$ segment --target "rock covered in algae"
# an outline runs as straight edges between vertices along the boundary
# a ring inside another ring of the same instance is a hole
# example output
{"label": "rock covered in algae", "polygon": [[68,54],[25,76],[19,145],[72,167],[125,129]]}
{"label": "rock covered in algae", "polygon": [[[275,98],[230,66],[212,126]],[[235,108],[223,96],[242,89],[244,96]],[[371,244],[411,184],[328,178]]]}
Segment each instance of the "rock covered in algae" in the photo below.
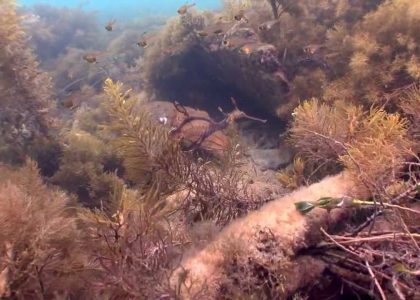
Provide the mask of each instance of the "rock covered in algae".
{"label": "rock covered in algae", "polygon": [[146,76],[151,88],[160,99],[173,99],[187,105],[194,104],[203,109],[210,112],[215,112],[218,106],[225,108],[229,98],[233,96],[243,103],[249,110],[256,111],[275,116],[280,110],[285,115],[291,112],[283,106],[289,106],[287,95],[291,92],[287,72],[277,57],[281,56],[273,45],[263,42],[260,38],[255,29],[244,22],[228,21],[207,22],[207,26],[200,25],[192,29],[187,29],[182,21],[169,23],[167,27],[159,34],[156,44],[146,51],[145,60],[147,61]]}

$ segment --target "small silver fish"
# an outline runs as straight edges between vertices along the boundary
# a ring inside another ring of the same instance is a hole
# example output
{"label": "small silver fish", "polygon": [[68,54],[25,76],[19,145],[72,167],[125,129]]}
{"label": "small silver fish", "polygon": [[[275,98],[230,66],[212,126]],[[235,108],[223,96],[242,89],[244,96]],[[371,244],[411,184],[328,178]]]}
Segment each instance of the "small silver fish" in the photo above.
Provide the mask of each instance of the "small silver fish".
{"label": "small silver fish", "polygon": [[82,57],[86,62],[91,63],[97,63],[97,56],[94,54],[86,54]]}
{"label": "small silver fish", "polygon": [[113,21],[109,21],[107,25],[106,24],[105,28],[107,31],[112,31],[113,29],[113,27],[116,22],[116,20],[111,20]]}
{"label": "small silver fish", "polygon": [[196,5],[195,3],[190,5],[186,3],[177,10],[178,14],[183,15],[187,13],[188,9]]}
{"label": "small silver fish", "polygon": [[261,31],[267,31],[272,29],[274,25],[278,23],[280,21],[278,20],[273,20],[271,21],[270,21],[260,24],[258,28]]}

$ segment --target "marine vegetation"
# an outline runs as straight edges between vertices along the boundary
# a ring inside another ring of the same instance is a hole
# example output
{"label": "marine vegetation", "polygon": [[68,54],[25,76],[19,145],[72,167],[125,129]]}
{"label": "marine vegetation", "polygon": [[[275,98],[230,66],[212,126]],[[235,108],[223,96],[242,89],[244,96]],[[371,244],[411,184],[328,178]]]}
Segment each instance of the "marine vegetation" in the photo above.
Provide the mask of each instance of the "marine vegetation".
{"label": "marine vegetation", "polygon": [[6,299],[51,298],[55,295],[60,295],[64,297],[82,297],[87,296],[83,291],[84,285],[83,274],[88,272],[86,256],[83,252],[82,232],[77,229],[77,222],[70,205],[71,201],[62,191],[44,185],[40,176],[35,162],[28,160],[21,169],[16,170],[4,165],[0,167],[1,174],[0,181],[0,238],[1,242],[0,253],[0,269],[0,295]]}
{"label": "marine vegetation", "polygon": [[[65,190],[77,196],[80,203],[86,206],[93,207],[99,207],[107,202],[114,183],[118,179],[114,173],[118,173],[118,162],[108,146],[107,147],[103,141],[88,132],[81,130],[74,129],[64,133],[62,138],[63,148],[60,158],[60,164],[59,168],[54,175],[50,178],[50,182],[58,185]],[[111,168],[112,163],[115,163],[115,168]]]}
{"label": "marine vegetation", "polygon": [[193,154],[183,151],[178,139],[171,138],[170,132],[151,118],[150,113],[140,106],[136,109],[136,102],[128,96],[131,90],[124,90],[121,83],[115,83],[110,79],[106,79],[104,90],[109,100],[106,105],[112,121],[104,128],[112,134],[117,136],[112,142],[113,147],[122,160],[125,170],[125,178],[134,183],[150,202],[149,204],[157,208],[168,205],[169,208],[173,209],[165,198],[177,192],[187,192],[187,196],[181,203],[188,217],[200,220],[212,220],[223,223],[243,214],[252,207],[258,206],[258,200],[247,193],[248,188],[243,185],[246,175],[243,171],[231,168],[240,163],[236,145],[231,145],[222,158],[222,168],[217,161],[213,162],[203,158],[196,160]]}
{"label": "marine vegetation", "polygon": [[420,245],[420,2],[407,0],[225,0],[220,11],[200,11],[200,3],[182,3],[169,19],[130,21],[111,18],[99,21],[81,9],[61,9],[43,5],[17,10],[14,0],[3,0],[0,4],[0,246],[0,299],[15,299],[419,299]]}
{"label": "marine vegetation", "polygon": [[0,30],[0,99],[1,103],[0,118],[1,125],[0,138],[0,160],[12,163],[23,163],[26,155],[36,155],[37,148],[45,148],[40,151],[47,151],[48,146],[51,142],[49,138],[49,130],[54,130],[52,120],[45,114],[53,107],[52,98],[51,81],[48,74],[41,71],[32,50],[27,43],[27,36],[19,24],[20,17],[16,14],[14,2],[7,0],[0,3],[0,16],[3,24]]}

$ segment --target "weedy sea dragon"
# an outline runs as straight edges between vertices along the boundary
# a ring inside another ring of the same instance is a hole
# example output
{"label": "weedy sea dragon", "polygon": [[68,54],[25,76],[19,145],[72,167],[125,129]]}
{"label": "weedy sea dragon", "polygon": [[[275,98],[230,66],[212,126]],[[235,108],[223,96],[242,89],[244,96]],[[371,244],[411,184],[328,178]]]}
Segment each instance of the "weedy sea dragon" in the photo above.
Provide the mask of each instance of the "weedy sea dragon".
{"label": "weedy sea dragon", "polygon": [[[177,102],[174,102],[175,109],[186,117],[178,126],[176,126],[170,130],[170,136],[180,139],[183,139],[191,141],[190,145],[184,148],[187,151],[193,151],[201,148],[215,152],[226,149],[226,144],[223,140],[217,141],[222,136],[217,134],[228,127],[231,124],[237,120],[244,118],[261,122],[266,124],[267,120],[262,119],[250,116],[238,109],[237,104],[235,99],[231,97],[231,101],[234,106],[234,110],[229,113],[225,113],[219,106],[219,110],[225,117],[222,121],[216,122],[210,118],[198,116],[190,116],[186,108]],[[215,148],[203,147],[203,142],[210,142],[217,147]],[[199,137],[194,142],[193,137]]]}

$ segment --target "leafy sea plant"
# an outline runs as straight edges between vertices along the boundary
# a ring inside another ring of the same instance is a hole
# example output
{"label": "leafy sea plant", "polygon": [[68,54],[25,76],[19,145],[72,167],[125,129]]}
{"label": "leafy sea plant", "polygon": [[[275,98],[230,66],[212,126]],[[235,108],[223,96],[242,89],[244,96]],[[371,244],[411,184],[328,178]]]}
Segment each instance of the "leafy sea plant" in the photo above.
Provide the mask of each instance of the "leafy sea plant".
{"label": "leafy sea plant", "polygon": [[182,208],[192,221],[213,220],[224,223],[259,206],[259,200],[254,198],[252,194],[247,192],[245,181],[248,176],[240,169],[238,148],[235,144],[229,143],[231,146],[219,161],[211,161],[205,157],[198,157],[193,153],[183,152],[178,140],[171,138],[166,128],[153,121],[145,108],[128,96],[130,91],[124,91],[121,83],[107,79],[104,87],[108,100],[105,104],[111,118],[111,123],[104,128],[115,136],[112,144],[118,155],[122,158],[128,180],[134,182],[141,191],[142,200],[159,210],[164,206],[166,197],[176,192],[187,191],[188,196],[175,208]]}
{"label": "leafy sea plant", "polygon": [[225,16],[228,20],[233,20],[235,15],[236,15],[242,10],[246,10],[252,8],[252,1],[250,0],[224,0],[223,3],[223,12]]}
{"label": "leafy sea plant", "polygon": [[398,103],[407,119],[410,121],[409,133],[415,143],[413,151],[416,153],[420,153],[420,86],[417,84],[406,90],[404,92],[400,97]]}
{"label": "leafy sea plant", "polygon": [[369,187],[374,194],[383,192],[379,189],[384,189],[398,179],[403,168],[403,163],[412,155],[411,148],[413,144],[408,135],[408,121],[397,114],[390,114],[381,109],[372,109],[367,116],[363,120],[354,140],[348,144],[346,151],[339,159],[352,174],[356,178]]}
{"label": "leafy sea plant", "polygon": [[106,40],[101,35],[101,28],[99,28],[97,19],[93,12],[87,12],[81,8],[73,8],[61,7],[50,5],[46,2],[42,3],[37,2],[36,5],[23,7],[24,12],[39,16],[35,22],[30,22],[25,29],[32,36],[31,41],[39,59],[43,62],[47,62],[44,66],[51,67],[50,62],[61,64],[57,60],[61,53],[65,52],[66,48],[98,48],[103,45]]}
{"label": "leafy sea plant", "polygon": [[[166,24],[163,29],[158,32],[151,34],[147,40],[149,45],[145,50],[142,66],[144,69],[143,79],[147,81],[151,81],[156,84],[166,75],[160,72],[166,72],[167,68],[172,70],[169,72],[175,72],[184,68],[180,62],[172,61],[170,58],[177,55],[182,52],[197,41],[197,36],[196,31],[202,30],[206,26],[207,20],[206,14],[192,11],[180,16],[174,17],[166,21]],[[162,70],[154,68],[158,65],[163,64],[165,66]]]}
{"label": "leafy sea plant", "polygon": [[271,8],[274,19],[279,19],[284,12],[290,12],[297,9],[298,7],[298,3],[297,1],[279,0],[267,0]]}

